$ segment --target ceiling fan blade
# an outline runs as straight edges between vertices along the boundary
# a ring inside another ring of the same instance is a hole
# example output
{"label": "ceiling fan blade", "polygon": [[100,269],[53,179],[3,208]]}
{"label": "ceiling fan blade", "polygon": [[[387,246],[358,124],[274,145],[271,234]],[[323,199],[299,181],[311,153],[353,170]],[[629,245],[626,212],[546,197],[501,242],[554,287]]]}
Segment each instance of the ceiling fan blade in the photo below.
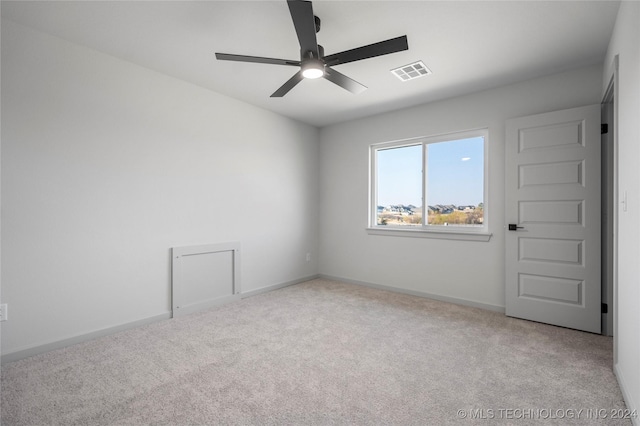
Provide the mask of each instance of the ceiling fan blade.
{"label": "ceiling fan blade", "polygon": [[217,60],[239,61],[244,62],[249,62],[282,65],[301,66],[301,61],[290,60],[271,58],[240,55],[221,53],[215,53]]}
{"label": "ceiling fan blade", "polygon": [[406,35],[403,36],[376,43],[349,50],[323,57],[326,65],[332,66],[388,54],[395,53],[401,51],[408,50],[408,43]]}
{"label": "ceiling fan blade", "polygon": [[280,87],[277,91],[272,94],[271,97],[282,97],[301,81],[305,78],[302,76],[302,72],[301,70],[297,73]]}
{"label": "ceiling fan blade", "polygon": [[312,3],[309,1],[297,0],[289,0],[287,1],[300,45],[302,54],[309,51],[313,52],[314,57],[318,58],[318,46],[316,36],[316,31],[315,20],[312,7]]}
{"label": "ceiling fan blade", "polygon": [[324,78],[353,93],[356,94],[360,93],[367,89],[367,87],[329,67],[325,67],[325,71]]}

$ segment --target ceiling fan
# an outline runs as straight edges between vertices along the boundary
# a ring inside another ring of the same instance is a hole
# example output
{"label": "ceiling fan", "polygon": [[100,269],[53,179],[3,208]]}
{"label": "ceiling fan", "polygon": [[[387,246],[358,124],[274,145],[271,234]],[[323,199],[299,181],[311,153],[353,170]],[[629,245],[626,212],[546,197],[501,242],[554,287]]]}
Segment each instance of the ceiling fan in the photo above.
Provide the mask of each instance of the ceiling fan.
{"label": "ceiling fan", "polygon": [[270,96],[273,97],[282,97],[305,78],[313,79],[322,77],[353,93],[359,93],[367,89],[367,87],[331,68],[333,66],[397,52],[407,50],[408,44],[406,35],[334,54],[325,56],[323,47],[317,44],[316,34],[320,29],[320,19],[314,15],[311,1],[299,0],[287,0],[288,5],[300,45],[300,60],[290,60],[240,55],[221,53],[216,53],[216,59],[223,60],[295,66],[301,68],[298,72]]}

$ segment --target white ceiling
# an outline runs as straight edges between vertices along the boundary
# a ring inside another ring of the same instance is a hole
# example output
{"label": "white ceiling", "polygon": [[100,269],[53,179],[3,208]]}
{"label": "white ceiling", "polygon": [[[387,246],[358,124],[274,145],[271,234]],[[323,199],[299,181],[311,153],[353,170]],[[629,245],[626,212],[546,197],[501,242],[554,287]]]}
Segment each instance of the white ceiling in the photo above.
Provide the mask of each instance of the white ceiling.
{"label": "white ceiling", "polygon": [[[72,1],[20,2],[2,1],[2,17],[134,63],[316,126],[322,126],[528,79],[603,61],[620,2],[615,1],[313,1],[314,13],[322,19],[322,27],[317,37],[327,55],[407,34],[410,50],[389,55],[336,66],[337,70],[369,87],[365,92],[355,95],[323,79],[303,81],[283,98],[270,98],[271,94],[297,71],[295,67],[215,60],[214,52],[218,52],[299,60],[299,46],[286,1]],[[433,71],[432,75],[403,83],[390,73],[391,69],[420,59]]]}

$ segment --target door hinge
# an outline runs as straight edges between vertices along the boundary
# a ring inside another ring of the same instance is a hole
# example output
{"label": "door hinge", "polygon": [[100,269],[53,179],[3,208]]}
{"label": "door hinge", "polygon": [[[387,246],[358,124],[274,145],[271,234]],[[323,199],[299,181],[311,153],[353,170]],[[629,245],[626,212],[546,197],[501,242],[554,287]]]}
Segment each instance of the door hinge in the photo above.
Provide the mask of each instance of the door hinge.
{"label": "door hinge", "polygon": [[606,123],[602,123],[601,126],[601,134],[607,134],[608,132],[608,124]]}
{"label": "door hinge", "polygon": [[601,313],[605,314],[608,313],[608,305],[606,303],[602,303],[601,306]]}

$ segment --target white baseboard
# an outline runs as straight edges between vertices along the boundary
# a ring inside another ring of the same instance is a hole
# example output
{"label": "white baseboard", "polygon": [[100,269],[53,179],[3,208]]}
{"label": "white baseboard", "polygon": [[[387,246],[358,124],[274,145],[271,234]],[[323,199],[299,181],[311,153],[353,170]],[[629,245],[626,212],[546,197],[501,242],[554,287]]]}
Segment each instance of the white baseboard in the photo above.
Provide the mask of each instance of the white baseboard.
{"label": "white baseboard", "polygon": [[[171,311],[162,314],[127,323],[64,339],[21,349],[1,355],[1,364],[15,361],[32,356],[73,345],[141,326],[171,318]],[[504,313],[504,307],[486,304],[468,300],[449,297],[411,290],[337,277],[321,274],[317,274],[285,282],[267,286],[239,294],[242,299],[319,278],[337,281],[411,295],[422,297],[468,306]]]}
{"label": "white baseboard", "polygon": [[[119,332],[153,323],[169,319],[173,316],[169,310],[168,312],[139,320],[127,323],[64,339],[43,344],[19,349],[2,355],[0,363],[4,364],[47,352],[92,340]],[[282,283],[268,286],[240,294],[241,298],[249,297],[281,288],[318,278],[318,275],[314,275]]]}
{"label": "white baseboard", "polygon": [[505,314],[505,307],[503,306],[495,305],[464,299],[445,296],[418,291],[405,289],[396,287],[372,283],[321,274],[320,273],[319,278],[369,287],[377,289],[406,294],[461,305],[468,306],[501,313]]}
{"label": "white baseboard", "polygon": [[309,276],[289,281],[264,287],[246,292],[241,292],[241,297],[242,299],[254,296],[263,293],[275,290],[297,284],[315,279],[321,277],[317,274],[315,275]]}
{"label": "white baseboard", "polygon": [[93,332],[43,344],[25,348],[1,355],[1,363],[4,364],[47,352],[92,340],[119,332],[157,322],[171,318],[171,312],[167,312],[162,314],[123,324],[98,330]]}
{"label": "white baseboard", "polygon": [[640,408],[632,398],[628,391],[628,387],[625,382],[623,374],[619,371],[618,364],[614,364],[613,370],[616,377],[624,399],[626,406],[630,413],[637,413],[636,417],[631,417],[632,424],[635,426],[640,426]]}

